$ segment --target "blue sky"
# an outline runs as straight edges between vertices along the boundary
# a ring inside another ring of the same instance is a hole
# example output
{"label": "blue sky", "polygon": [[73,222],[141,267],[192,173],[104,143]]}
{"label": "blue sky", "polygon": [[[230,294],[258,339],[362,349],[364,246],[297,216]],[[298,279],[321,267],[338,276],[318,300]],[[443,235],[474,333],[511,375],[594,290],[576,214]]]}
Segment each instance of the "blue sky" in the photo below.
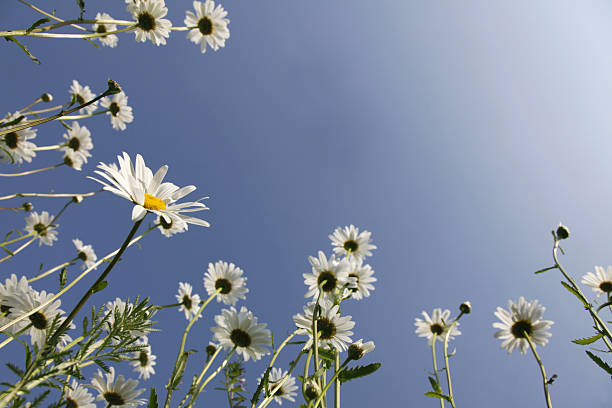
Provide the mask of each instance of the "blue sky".
{"label": "blue sky", "polygon": [[[431,355],[425,341],[414,334],[414,318],[438,306],[455,312],[462,301],[471,300],[475,312],[462,319],[455,357],[451,361],[457,406],[544,406],[539,374],[534,358],[500,350],[492,326],[494,309],[521,295],[547,306],[545,318],[555,321],[550,343],[539,351],[549,373],[560,376],[551,389],[553,405],[608,407],[612,399],[609,380],[570,339],[589,335],[591,325],[578,302],[558,284],[561,278],[555,271],[534,277],[533,271],[552,264],[550,232],[561,220],[573,230],[563,261],[576,278],[612,261],[609,236],[612,112],[612,10],[608,2],[564,2],[399,2],[395,1],[225,2],[232,34],[223,50],[203,54],[180,33],[174,31],[165,47],[136,43],[132,34],[121,36],[117,49],[97,49],[83,41],[31,39],[23,41],[43,63],[35,66],[14,44],[2,43],[3,96],[0,111],[8,112],[25,105],[42,92],[51,92],[61,104],[74,78],[100,93],[109,77],[123,85],[136,119],[124,132],[113,131],[104,115],[81,122],[92,130],[94,156],[80,173],[66,168],[15,180],[3,180],[2,195],[20,191],[88,192],[98,187],[88,179],[98,161],[111,162],[120,152],[141,153],[151,168],[169,164],[167,179],[179,185],[196,184],[195,198],[207,195],[209,229],[195,227],[169,240],[157,233],[147,236],[140,249],[131,249],[110,276],[108,289],[92,298],[95,305],[118,296],[148,296],[159,305],[173,302],[179,281],[191,282],[202,296],[202,277],[209,263],[222,259],[244,268],[250,291],[245,304],[280,337],[293,329],[292,316],[303,309],[305,288],[301,274],[310,271],[307,258],[320,250],[331,252],[327,236],[338,226],[352,224],[370,231],[378,248],[370,261],[378,281],[371,297],[342,308],[356,320],[355,337],[375,340],[376,350],[365,359],[384,363],[382,369],[370,378],[345,385],[344,406],[392,405],[438,406],[425,395]],[[60,242],[50,248],[34,248],[1,267],[6,273],[35,274],[41,256],[47,266],[57,265],[73,256],[72,237],[93,244],[99,256],[116,248],[130,229],[130,204],[107,192],[70,210],[60,221]],[[158,313],[161,332],[149,340],[158,356],[157,375],[145,385],[163,389],[185,321],[175,310]],[[0,26],[21,29],[39,18],[18,2],[4,2],[0,7]],[[222,308],[216,304],[193,332],[190,347],[203,348],[209,340],[212,318]],[[118,19],[128,18],[121,2],[89,1],[86,17],[105,10]],[[36,142],[41,145],[58,142],[64,129],[54,124],[39,127]],[[77,16],[77,7],[43,0],[37,5],[66,18]],[[169,18],[179,26],[191,2],[169,2]],[[1,213],[4,229],[23,228],[23,214]],[[58,154],[41,152],[29,169],[57,163]],[[34,206],[56,213],[64,202],[40,198]],[[250,392],[264,363],[247,365]],[[221,393],[211,390],[202,399],[220,404],[226,400]],[[65,297],[64,310],[76,302],[75,295]],[[40,289],[57,290],[53,280]],[[280,358],[286,363],[294,357],[293,351]]]}

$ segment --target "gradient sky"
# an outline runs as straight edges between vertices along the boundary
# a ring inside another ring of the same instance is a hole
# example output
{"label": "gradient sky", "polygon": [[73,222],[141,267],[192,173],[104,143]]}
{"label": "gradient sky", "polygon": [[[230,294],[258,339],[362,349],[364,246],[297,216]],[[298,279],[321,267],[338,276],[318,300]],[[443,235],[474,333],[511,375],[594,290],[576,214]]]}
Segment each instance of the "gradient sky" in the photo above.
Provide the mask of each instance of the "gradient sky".
{"label": "gradient sky", "polygon": [[[532,355],[506,354],[493,337],[494,309],[514,298],[538,299],[547,309],[543,318],[555,321],[549,345],[538,348],[548,372],[560,376],[550,390],[554,406],[609,407],[612,400],[610,380],[571,339],[592,335],[588,317],[577,300],[560,286],[556,270],[534,277],[533,271],[552,264],[550,231],[561,221],[572,229],[563,262],[577,280],[596,265],[612,264],[610,236],[612,143],[612,7],[608,1],[538,1],[333,1],[225,1],[232,35],[224,49],[204,54],[177,31],[163,48],[135,42],[133,34],[121,35],[117,49],[97,49],[84,41],[29,39],[23,41],[43,63],[35,65],[14,44],[0,42],[3,79],[0,111],[8,112],[24,106],[41,93],[50,91],[61,104],[73,78],[101,93],[108,77],[121,83],[136,117],[124,133],[112,130],[105,115],[80,122],[92,130],[94,156],[80,173],[64,167],[48,173],[3,182],[2,195],[17,192],[87,192],[99,187],[88,179],[98,162],[112,162],[120,152],[142,153],[149,168],[169,164],[167,179],[178,185],[197,184],[193,199],[208,195],[210,229],[195,227],[169,240],[155,232],[144,239],[141,247],[129,250],[109,278],[109,287],[89,302],[96,305],[116,297],[149,296],[156,305],[172,303],[180,281],[191,282],[203,296],[202,277],[209,263],[222,259],[244,268],[250,291],[244,304],[280,338],[293,329],[292,316],[303,309],[305,288],[301,274],[310,271],[307,258],[320,250],[331,252],[328,236],[337,226],[352,224],[371,231],[378,247],[370,261],[378,281],[372,297],[342,307],[356,322],[354,339],[374,340],[377,349],[363,360],[383,362],[381,370],[367,379],[350,382],[343,389],[343,406],[439,406],[425,395],[431,356],[425,340],[414,335],[414,318],[436,307],[450,308],[454,316],[461,301],[471,300],[474,313],[462,319],[451,368],[457,406],[544,406],[539,370]],[[102,255],[118,247],[131,227],[131,204],[107,192],[70,209],[60,220],[59,241],[52,247],[33,247],[2,267],[5,273],[36,274],[41,257],[48,268],[74,257],[71,238],[79,237]],[[149,336],[154,354],[158,355],[157,375],[144,384],[156,387],[162,396],[185,320],[173,309],[158,313],[160,333]],[[0,3],[0,25],[4,28],[24,28],[40,17],[18,2]],[[214,304],[194,330],[188,347],[203,349],[211,337],[209,327],[222,306]],[[103,10],[120,19],[128,19],[122,2],[86,1],[88,18]],[[57,124],[40,125],[36,142],[41,145],[57,143],[64,130]],[[41,152],[31,165],[3,166],[5,172],[41,167],[59,162],[57,152]],[[168,17],[180,26],[191,1],[172,1]],[[24,227],[23,213],[2,212],[4,230]],[[248,366],[248,388],[251,393],[267,359]],[[216,407],[226,403],[225,395],[211,388],[200,398]],[[56,213],[64,203],[56,199],[38,199],[35,208]],[[60,17],[77,17],[77,7],[70,2],[57,9]],[[57,282],[52,279],[35,288],[57,291]],[[70,310],[78,295],[63,297],[63,308]],[[57,2],[37,2],[45,10],[60,6]],[[286,364],[298,350],[281,355]]]}

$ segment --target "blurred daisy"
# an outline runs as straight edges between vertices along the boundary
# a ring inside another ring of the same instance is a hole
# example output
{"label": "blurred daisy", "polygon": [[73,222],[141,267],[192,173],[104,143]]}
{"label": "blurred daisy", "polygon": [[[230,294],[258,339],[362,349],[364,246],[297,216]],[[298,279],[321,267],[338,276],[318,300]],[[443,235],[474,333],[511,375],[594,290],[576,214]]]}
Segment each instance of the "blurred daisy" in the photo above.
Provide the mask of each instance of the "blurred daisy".
{"label": "blurred daisy", "polygon": [[[295,402],[295,398],[297,395],[298,388],[295,384],[295,378],[290,375],[287,378],[273,395],[273,400],[282,406],[283,398],[291,402]],[[270,371],[268,377],[268,384],[266,391],[266,395],[272,392],[282,379],[287,375],[287,371],[283,371],[282,369],[274,367]],[[258,384],[263,379],[263,375],[258,378]]]}
{"label": "blurred daisy", "polygon": [[358,228],[351,224],[349,227],[345,226],[344,228],[338,227],[329,237],[332,242],[334,252],[342,257],[344,255],[353,257],[357,260],[362,260],[367,256],[372,256],[371,250],[376,249],[376,246],[371,244],[371,233],[368,231],[364,231],[360,233]]}
{"label": "blurred daisy", "polygon": [[[77,104],[81,105],[95,98],[96,95],[90,90],[89,86],[81,86],[77,80],[73,80],[69,92],[76,100]],[[98,101],[97,101],[79,110],[80,114],[91,114],[97,109],[98,105]]]}
{"label": "blurred daisy", "polygon": [[108,406],[120,406],[131,407],[145,404],[144,400],[135,398],[144,392],[144,388],[136,389],[139,381],[131,379],[126,381],[123,375],[119,375],[115,381],[115,372],[114,367],[110,367],[109,373],[104,374],[99,370],[94,375],[91,386],[96,389],[99,393],[96,399],[98,401],[105,401]]}
{"label": "blurred daisy", "polygon": [[70,130],[68,130],[68,134],[63,134],[64,139],[66,139],[65,143],[61,145],[60,150],[66,153],[73,153],[67,157],[69,157],[72,163],[71,167],[81,170],[81,164],[87,162],[87,157],[91,157],[89,150],[93,149],[93,145],[90,132],[85,126],[81,127],[78,123],[79,122],[73,121]]}
{"label": "blurred daisy", "polygon": [[[22,130],[10,132],[2,136],[0,143],[0,158],[2,162],[9,163],[14,162],[20,164],[24,161],[29,163],[36,155],[35,151],[36,145],[29,140],[36,138],[36,129],[31,128],[27,128]],[[13,114],[9,114],[0,121],[2,123],[8,123],[15,120],[22,115],[18,112]],[[4,127],[7,131],[14,127],[19,125],[19,122],[16,125]],[[25,116],[21,121],[26,120]]]}
{"label": "blurred daisy", "polygon": [[552,333],[547,332],[554,322],[547,320],[540,320],[546,307],[539,305],[537,300],[529,302],[524,299],[524,297],[520,297],[518,303],[508,300],[508,310],[498,307],[494,315],[502,321],[493,323],[493,327],[501,329],[494,334],[494,337],[502,339],[501,348],[505,348],[509,354],[518,346],[519,351],[523,354],[525,354],[529,346],[525,333],[532,339],[533,343],[544,346],[547,342]]}
{"label": "blurred daisy", "polygon": [[232,263],[228,263],[220,260],[214,264],[209,263],[208,270],[204,276],[204,286],[209,296],[213,295],[218,289],[222,289],[217,296],[217,302],[222,302],[227,305],[234,305],[240,299],[245,299],[246,295],[249,291],[245,285],[247,278],[242,276],[243,271]]}
{"label": "blurred daisy", "polygon": [[[446,309],[443,312],[441,308],[434,308],[431,318],[424,310],[422,313],[424,320],[416,317],[414,325],[417,327],[415,331],[419,337],[426,337],[430,346],[433,340],[433,335],[436,334],[436,339],[442,341],[444,336],[448,330],[448,326],[452,323],[450,317],[450,310]],[[456,327],[460,324],[457,322],[452,328],[449,335],[449,340],[452,340],[456,336],[460,335],[462,333]]]}
{"label": "blurred daisy", "polygon": [[[108,34],[97,38],[103,45],[108,47],[113,48],[117,45],[118,41],[118,36],[114,34]],[[95,32],[100,34],[108,32],[116,31],[118,27],[114,24],[99,24],[97,23],[93,25],[93,29]],[[96,20],[114,20],[109,14],[105,13],[97,13]]]}
{"label": "blurred daisy", "polygon": [[215,316],[215,322],[217,326],[210,328],[214,335],[213,339],[219,343],[223,348],[230,349],[236,346],[236,352],[242,356],[246,362],[250,357],[254,361],[258,360],[263,356],[269,354],[267,347],[270,347],[272,342],[271,331],[265,328],[266,324],[262,323],[258,323],[258,319],[249,311],[243,306],[238,313],[233,306],[228,309],[223,309],[220,315]]}
{"label": "blurred daisy", "polygon": [[151,353],[151,348],[148,342],[148,338],[144,336],[134,342],[134,346],[143,345],[147,346],[143,350],[134,353],[134,357],[136,360],[130,363],[133,368],[133,371],[139,372],[139,378],[149,379],[151,375],[155,374],[155,369],[152,367],[156,365],[156,356]]}
{"label": "blurred daisy", "polygon": [[186,11],[186,17],[184,22],[187,27],[198,27],[188,32],[187,38],[196,44],[200,44],[202,53],[206,52],[207,43],[214,51],[225,46],[225,42],[230,36],[228,25],[230,21],[226,18],[227,12],[220,4],[215,7],[215,2],[212,0],[206,0],[205,2],[195,1],[193,3],[195,14],[191,11]]}
{"label": "blurred daisy", "polygon": [[[155,174],[147,167],[141,155],[137,154],[134,167],[130,157],[127,153],[123,153],[123,157],[118,155],[119,166],[113,163],[109,164],[100,163],[97,167],[102,170],[94,171],[109,183],[90,177],[88,177],[104,185],[104,189],[128,200],[135,204],[132,213],[132,221],[142,220],[148,211],[164,218],[169,223],[173,217],[178,218],[187,223],[209,227],[209,222],[182,214],[184,212],[195,212],[209,209],[201,202],[187,202],[178,204],[174,203],[194,191],[196,187],[192,185],[180,188],[172,183],[162,182],[168,170],[168,165],[161,166]],[[150,2],[154,0],[146,0]]]}
{"label": "blurred daisy", "polygon": [[187,223],[183,221],[177,217],[170,217],[170,222],[167,222],[162,216],[158,216],[155,224],[159,224],[158,228],[161,233],[168,238],[175,234],[185,232],[187,229]]}
{"label": "blurred daisy", "polygon": [[[350,329],[354,328],[355,323],[350,315],[344,316],[339,316],[339,305],[335,305],[330,301],[326,299],[322,299],[319,303],[320,307],[320,313],[317,318],[317,330],[320,334],[318,341],[319,346],[324,345],[328,345],[339,351],[347,350],[347,343],[352,342],[350,337],[353,333]],[[304,308],[304,314],[297,314],[292,317],[297,327],[301,329],[298,334],[307,334],[310,338],[303,348],[310,348],[313,340],[312,331],[313,313],[316,302],[309,302]]]}
{"label": "blurred daisy", "polygon": [[77,383],[77,381],[73,379],[70,387],[65,387],[65,393],[64,398],[66,402],[66,407],[71,408],[96,408],[93,395],[83,386]]}
{"label": "blurred daisy", "polygon": [[366,354],[374,350],[375,346],[373,342],[369,341],[365,343],[362,342],[362,339],[359,340],[351,344],[348,349],[348,358],[354,360],[358,360],[362,358]]}
{"label": "blurred daisy", "polygon": [[78,253],[78,258],[84,262],[80,269],[84,270],[93,266],[97,262],[97,257],[91,245],[83,245],[82,241],[78,239],[73,239],[72,241],[76,248]]}
{"label": "blurred daisy", "polygon": [[110,116],[111,126],[116,130],[126,130],[126,123],[131,123],[134,118],[131,107],[127,105],[128,101],[128,97],[122,92],[116,94],[111,98],[107,97],[101,98],[101,105],[109,110],[106,114]]}
{"label": "blurred daisy", "polygon": [[309,288],[304,297],[317,297],[319,290],[319,285],[324,282],[322,286],[322,298],[331,298],[348,283],[349,263],[343,260],[339,262],[333,254],[329,260],[323,252],[319,250],[317,258],[310,256],[309,261],[312,267],[312,273],[307,274],[303,274],[304,282]]}
{"label": "blurred daisy", "polygon": [[[13,307],[13,298],[19,299],[27,296],[30,292],[34,292],[34,290],[28,283],[27,277],[23,276],[18,280],[16,274],[11,274],[10,278],[6,279],[4,284],[0,283],[0,326],[3,326],[13,320],[15,316],[12,311]],[[20,330],[19,324],[15,324],[6,329],[10,333],[14,334]]]}
{"label": "blurred daisy", "polygon": [[374,272],[369,264],[363,265],[361,260],[357,262],[351,262],[348,277],[349,279],[353,279],[351,290],[351,297],[358,300],[370,296],[370,290],[374,290],[372,283],[378,280],[372,276]]}
{"label": "blurred daisy", "polygon": [[145,42],[148,38],[157,46],[166,44],[166,38],[169,37],[172,24],[169,20],[161,18],[167,15],[168,10],[163,0],[142,0],[129,4],[127,8],[137,22],[136,30],[134,30],[136,41],[141,42]]}
{"label": "blurred daisy", "polygon": [[605,292],[609,297],[612,292],[612,266],[608,266],[607,271],[601,266],[595,266],[595,273],[589,272],[583,276],[582,283],[591,287],[598,297]]}
{"label": "blurred daisy", "polygon": [[43,211],[42,213],[32,212],[26,216],[26,222],[25,231],[29,233],[33,233],[39,237],[39,246],[43,244],[49,246],[53,246],[53,241],[57,240],[57,232],[55,229],[60,225],[56,224],[50,225],[53,218],[47,211]]}
{"label": "blurred daisy", "polygon": [[199,309],[200,297],[198,294],[192,294],[192,284],[180,282],[179,285],[179,291],[177,295],[175,295],[177,300],[181,305],[178,312],[183,311],[186,319],[190,321],[196,314]]}

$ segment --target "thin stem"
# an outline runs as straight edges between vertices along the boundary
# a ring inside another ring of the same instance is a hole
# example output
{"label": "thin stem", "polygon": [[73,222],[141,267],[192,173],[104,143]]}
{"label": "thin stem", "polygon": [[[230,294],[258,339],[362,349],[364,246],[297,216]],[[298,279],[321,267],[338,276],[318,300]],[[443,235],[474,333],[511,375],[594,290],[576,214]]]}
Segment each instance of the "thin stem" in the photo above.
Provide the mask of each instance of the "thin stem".
{"label": "thin stem", "polygon": [[[437,365],[435,349],[435,346],[437,335],[436,333],[433,333],[432,344],[432,358],[433,362],[434,374],[436,379],[436,383],[439,384],[439,379]],[[441,408],[444,408],[444,403],[443,399],[439,398]]]}
{"label": "thin stem", "polygon": [[36,234],[37,233],[33,231],[25,235],[23,235],[19,237],[9,241],[7,241],[0,243],[0,247],[4,247],[5,246],[22,240],[32,236]]}
{"label": "thin stem", "polygon": [[[28,33],[26,30],[0,31],[0,37],[13,36],[23,36],[38,37],[55,38],[78,39],[82,39],[102,37],[109,35],[134,30],[138,25],[138,23],[130,22],[128,23],[132,24],[124,28],[102,33],[82,34],[58,34],[41,32],[51,30],[50,26],[43,27],[40,29],[36,29]],[[81,21],[91,21],[102,24],[117,24],[124,25],[126,23],[115,20],[83,20]],[[56,23],[54,28],[61,26],[70,25],[68,21],[61,23]],[[71,20],[72,22],[81,20]]]}
{"label": "thin stem", "polygon": [[58,194],[52,193],[17,193],[5,196],[1,196],[0,200],[5,200],[20,197],[43,197],[52,198],[75,197],[89,197],[94,195],[102,191],[102,189],[96,191],[87,193],[77,193],[73,194],[69,193],[56,193]]}
{"label": "thin stem", "polygon": [[456,408],[453,394],[451,378],[449,361],[448,352],[447,347],[448,349],[448,343],[449,337],[453,327],[456,323],[460,316],[450,325],[446,331],[444,338],[444,352],[445,368],[447,380],[448,390],[448,394],[451,406],[454,408]]}
{"label": "thin stem", "polygon": [[[297,365],[305,351],[306,350],[301,350],[296,359],[291,363],[288,371],[283,378],[277,382],[270,392],[270,395],[263,400],[258,406],[258,408],[265,408],[273,399],[274,394],[278,391],[289,377],[293,370]],[[309,350],[309,355],[308,359],[310,359],[311,352]],[[254,405],[252,403],[252,408]]]}
{"label": "thin stem", "polygon": [[27,106],[23,108],[18,110],[19,113],[23,113],[22,112],[27,110],[38,103],[42,101],[43,100],[39,97],[40,98],[35,99],[32,103]]}
{"label": "thin stem", "polygon": [[57,145],[41,146],[32,149],[30,150],[36,151],[40,151],[55,150],[59,149],[62,145],[58,144]]}
{"label": "thin stem", "polygon": [[290,340],[296,335],[299,330],[300,329],[295,329],[291,334],[286,337],[286,338],[280,345],[273,355],[272,359],[269,363],[267,368],[270,369],[272,368],[275,361],[278,356],[283,348],[287,345]]}
{"label": "thin stem", "polygon": [[[341,384],[339,379],[336,375],[336,379],[334,381],[334,407],[336,408],[340,408],[340,388]],[[335,354],[334,369],[337,373],[339,370],[339,364],[340,366],[339,358],[339,354],[338,350],[335,350]],[[330,382],[331,384],[331,379]]]}
{"label": "thin stem", "polygon": [[[17,0],[20,2],[30,7],[36,11],[56,21],[63,22],[65,21],[55,16],[54,15],[44,11],[24,0]],[[74,24],[69,24],[73,27],[79,29],[83,31],[88,31],[85,28]]]}
{"label": "thin stem", "polygon": [[52,111],[63,108],[65,106],[63,105],[58,105],[56,106],[39,110],[35,111],[30,111],[25,113],[32,115],[35,115]]}
{"label": "thin stem", "polygon": [[68,266],[69,266],[74,263],[77,259],[80,259],[77,257],[61,264],[28,280],[28,283],[30,283],[38,280],[51,274],[56,271]]}
{"label": "thin stem", "polygon": [[544,392],[547,406],[548,408],[552,408],[552,405],[549,393],[548,386],[549,385],[548,380],[544,366],[542,362],[530,337],[527,332],[524,332],[525,339],[527,340],[535,358],[540,368],[541,373],[543,381]]}
{"label": "thin stem", "polygon": [[182,303],[174,303],[176,304],[172,304],[164,305],[154,306],[154,309],[159,310],[161,310],[167,308],[178,307],[184,304]]}
{"label": "thin stem", "polygon": [[191,408],[199,395],[210,381],[226,366],[229,360],[235,351],[237,346],[234,346],[218,368],[202,383],[187,405],[187,408]]}
{"label": "thin stem", "polygon": [[110,112],[110,109],[106,109],[101,111],[100,111],[89,114],[76,115],[68,116],[64,116],[63,115],[62,120],[71,120],[82,119],[91,117],[103,114]]}
{"label": "thin stem", "polygon": [[[32,243],[37,239],[36,235],[35,237],[33,237],[16,250],[11,252],[10,254],[0,259],[0,263],[1,263],[11,258],[16,255]],[[3,330],[1,329],[0,329],[1,332]]]}
{"label": "thin stem", "polygon": [[0,173],[0,177],[15,177],[28,175],[37,173],[54,169],[62,165],[64,165],[64,163],[60,163],[55,165],[44,168],[32,170],[24,172],[16,173]]}
{"label": "thin stem", "polygon": [[339,368],[334,374],[333,376],[323,389],[320,396],[317,399],[314,404],[314,408],[315,408],[321,403],[325,396],[328,389],[331,385],[333,383],[334,383],[338,376],[344,369],[350,360],[350,359],[347,358],[342,364]]}

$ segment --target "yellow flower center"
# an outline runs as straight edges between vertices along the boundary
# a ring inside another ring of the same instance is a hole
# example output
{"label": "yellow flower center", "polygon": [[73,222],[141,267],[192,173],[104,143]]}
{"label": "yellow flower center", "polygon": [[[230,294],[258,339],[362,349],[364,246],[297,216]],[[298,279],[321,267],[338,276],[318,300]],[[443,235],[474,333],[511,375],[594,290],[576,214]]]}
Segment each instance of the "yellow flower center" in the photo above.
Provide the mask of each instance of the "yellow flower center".
{"label": "yellow flower center", "polygon": [[166,209],[166,205],[163,200],[160,199],[154,196],[145,193],[145,198],[144,207],[149,210],[164,210]]}

